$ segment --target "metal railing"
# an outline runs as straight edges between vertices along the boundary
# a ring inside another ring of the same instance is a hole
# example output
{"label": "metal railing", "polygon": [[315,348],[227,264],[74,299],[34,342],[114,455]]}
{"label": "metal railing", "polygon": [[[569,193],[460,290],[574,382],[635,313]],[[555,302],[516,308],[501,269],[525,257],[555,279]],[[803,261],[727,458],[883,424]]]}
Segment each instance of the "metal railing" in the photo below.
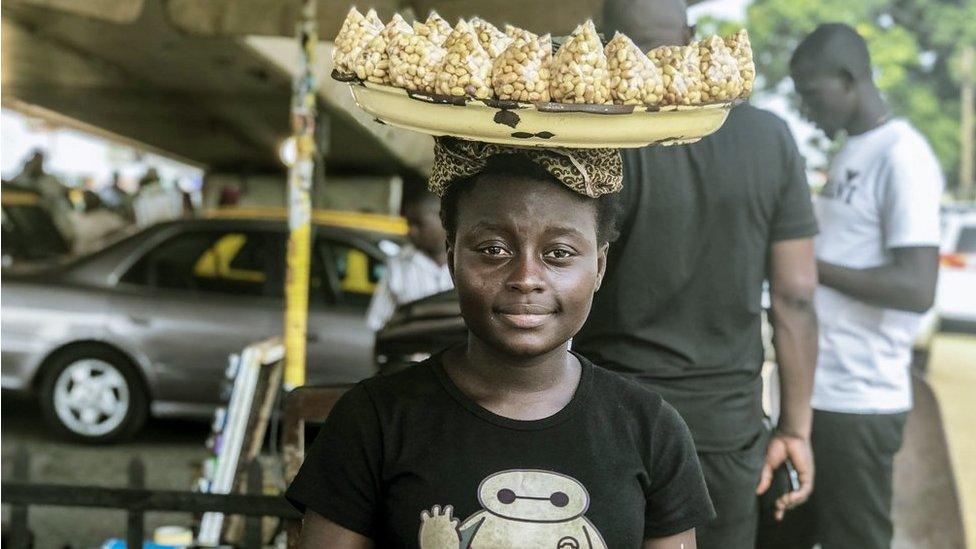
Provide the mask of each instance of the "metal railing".
{"label": "metal railing", "polygon": [[249,549],[262,547],[262,517],[274,517],[296,521],[302,516],[281,496],[263,496],[263,476],[260,464],[256,459],[249,466],[245,494],[209,494],[183,491],[145,489],[145,465],[137,457],[130,461],[128,469],[128,486],[124,488],[53,484],[36,484],[30,482],[30,457],[24,447],[19,447],[15,455],[13,481],[2,482],[2,504],[11,506],[8,543],[12,549],[27,549],[32,544],[28,527],[29,507],[34,506],[54,506],[83,507],[124,510],[127,514],[126,548],[142,548],[145,534],[144,516],[148,512],[166,511],[171,512],[200,513],[211,511],[246,516],[242,547]]}

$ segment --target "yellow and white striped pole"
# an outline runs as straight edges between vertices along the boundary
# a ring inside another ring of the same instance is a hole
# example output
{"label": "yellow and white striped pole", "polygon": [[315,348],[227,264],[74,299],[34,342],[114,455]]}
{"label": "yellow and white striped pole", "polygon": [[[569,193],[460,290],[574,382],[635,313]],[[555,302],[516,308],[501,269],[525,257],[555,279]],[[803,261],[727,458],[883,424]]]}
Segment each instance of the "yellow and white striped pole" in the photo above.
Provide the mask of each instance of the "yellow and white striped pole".
{"label": "yellow and white striped pole", "polygon": [[316,16],[317,0],[303,0],[302,12],[297,31],[300,48],[299,69],[294,77],[291,110],[291,121],[297,152],[295,160],[288,173],[289,199],[289,225],[290,233],[287,248],[287,260],[285,290],[286,305],[284,334],[285,338],[285,359],[284,386],[289,390],[303,385],[305,381],[306,345],[310,256],[312,236],[312,223],[311,191],[315,161],[316,87],[313,71],[317,41],[317,20]]}

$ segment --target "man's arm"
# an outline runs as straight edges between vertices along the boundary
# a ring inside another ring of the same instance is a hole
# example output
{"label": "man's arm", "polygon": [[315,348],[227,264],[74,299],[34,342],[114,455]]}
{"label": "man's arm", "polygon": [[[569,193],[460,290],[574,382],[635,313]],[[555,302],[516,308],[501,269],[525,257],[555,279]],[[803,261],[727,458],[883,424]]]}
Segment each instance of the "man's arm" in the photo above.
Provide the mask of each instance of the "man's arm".
{"label": "man's arm", "polygon": [[764,493],[770,485],[773,471],[789,457],[799,474],[800,490],[782,496],[777,502],[776,518],[781,519],[786,510],[805,501],[812,491],[814,472],[810,438],[812,411],[810,405],[817,354],[817,319],[813,304],[813,295],[818,282],[812,237],[774,242],[771,251],[769,275],[771,298],[771,320],[774,330],[774,344],[780,377],[781,409],[777,430],[769,444],[766,459],[757,493]]}
{"label": "man's arm", "polygon": [[938,272],[938,248],[933,246],[892,248],[893,261],[886,265],[864,269],[856,269],[843,267],[823,261],[818,261],[820,283],[854,298],[876,306],[920,313],[930,309],[934,301]]}

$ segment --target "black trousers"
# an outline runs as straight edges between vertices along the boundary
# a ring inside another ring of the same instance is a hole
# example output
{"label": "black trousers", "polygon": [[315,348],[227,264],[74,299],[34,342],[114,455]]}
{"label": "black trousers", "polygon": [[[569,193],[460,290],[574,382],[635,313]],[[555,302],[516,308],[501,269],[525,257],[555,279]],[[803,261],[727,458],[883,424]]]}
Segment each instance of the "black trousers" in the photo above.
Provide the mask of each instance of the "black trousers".
{"label": "black trousers", "polygon": [[891,414],[853,414],[818,411],[814,410],[812,441],[816,471],[814,491],[808,503],[789,512],[782,523],[771,528],[761,528],[758,545],[759,549],[808,549],[818,542],[823,549],[890,549],[893,533],[891,517],[893,459],[901,445],[907,413]]}
{"label": "black trousers", "polygon": [[758,501],[755,494],[765,457],[767,437],[762,435],[745,448],[731,452],[698,454],[709,493],[717,515],[712,522],[695,530],[698,549],[754,549],[756,541],[756,529],[758,517]]}

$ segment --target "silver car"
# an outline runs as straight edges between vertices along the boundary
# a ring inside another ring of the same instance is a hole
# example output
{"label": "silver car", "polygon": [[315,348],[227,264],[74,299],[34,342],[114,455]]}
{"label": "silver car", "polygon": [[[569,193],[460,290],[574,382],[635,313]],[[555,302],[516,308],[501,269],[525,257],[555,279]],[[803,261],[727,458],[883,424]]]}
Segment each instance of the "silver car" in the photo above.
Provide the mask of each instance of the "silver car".
{"label": "silver car", "polygon": [[[281,219],[225,216],[217,219],[188,219],[157,225],[61,266],[33,272],[4,272],[2,283],[2,388],[36,393],[46,420],[57,430],[75,439],[106,441],[133,435],[149,416],[195,416],[208,414],[219,401],[228,354],[240,351],[247,343],[282,333],[286,223]],[[348,216],[337,224],[317,223],[311,263],[307,358],[309,383],[351,383],[373,374],[372,350],[373,335],[365,326],[365,313],[373,288],[385,266],[386,250],[392,252],[400,236],[394,232],[352,229]]]}

